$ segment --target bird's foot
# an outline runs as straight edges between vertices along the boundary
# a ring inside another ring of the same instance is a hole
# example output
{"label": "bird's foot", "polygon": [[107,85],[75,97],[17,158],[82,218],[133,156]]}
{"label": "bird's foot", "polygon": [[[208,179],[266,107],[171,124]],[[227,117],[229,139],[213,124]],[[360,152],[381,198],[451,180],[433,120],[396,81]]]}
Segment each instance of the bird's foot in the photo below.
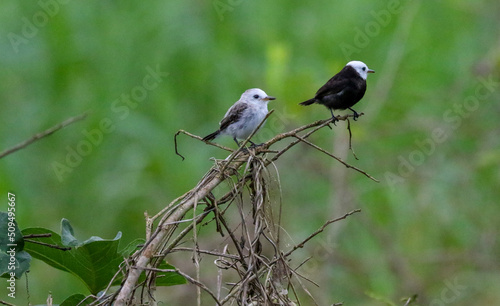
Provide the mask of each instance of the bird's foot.
{"label": "bird's foot", "polygon": [[264,143],[260,143],[262,144],[252,144],[249,146],[241,149],[241,152],[244,154],[249,154],[250,150],[254,150],[258,148],[259,147],[264,145]]}
{"label": "bird's foot", "polygon": [[358,120],[356,119],[360,116],[359,115],[356,111],[351,108],[349,108],[352,112],[353,110],[353,120],[356,121]]}
{"label": "bird's foot", "polygon": [[340,121],[334,114],[332,109],[330,107],[330,111],[332,116],[332,122],[336,127],[336,122],[339,121]]}
{"label": "bird's foot", "polygon": [[264,143],[258,144],[254,144],[256,143],[251,142],[251,146],[250,144],[249,148],[256,148],[261,146],[265,144]]}

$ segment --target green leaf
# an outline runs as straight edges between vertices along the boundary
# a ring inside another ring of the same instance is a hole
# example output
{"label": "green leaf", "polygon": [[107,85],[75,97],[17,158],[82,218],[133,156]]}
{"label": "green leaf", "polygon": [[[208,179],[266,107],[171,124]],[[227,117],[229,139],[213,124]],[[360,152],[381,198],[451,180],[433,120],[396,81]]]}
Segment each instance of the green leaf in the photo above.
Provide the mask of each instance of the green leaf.
{"label": "green leaf", "polygon": [[22,251],[24,246],[24,240],[20,230],[14,217],[9,215],[9,213],[5,212],[0,212],[0,233],[7,233],[0,235],[0,252],[5,252],[13,247],[15,248],[15,251]]}
{"label": "green leaf", "polygon": [[[187,280],[182,276],[175,272],[158,272],[157,271],[156,286],[171,286],[185,284],[187,283]],[[166,263],[163,263],[159,265],[158,269],[170,269],[175,270],[176,268],[175,267],[171,265]],[[140,277],[139,279],[139,283],[145,281],[146,279],[144,272]],[[119,284],[118,282],[117,285]]]}
{"label": "green leaf", "polygon": [[10,272],[14,272],[16,278],[20,278],[30,267],[31,257],[27,252],[23,251],[25,241],[12,214],[9,217],[9,213],[5,212],[0,212],[0,233],[7,233],[4,235],[0,235],[0,276],[6,278],[11,278]]}
{"label": "green leaf", "polygon": [[[177,273],[173,272],[160,272],[158,273],[157,274],[156,285],[159,286],[171,286],[175,285],[186,284],[187,280],[182,276]],[[166,263],[163,263],[157,268],[162,269],[175,269],[175,267],[171,265]]]}
{"label": "green leaf", "polygon": [[60,305],[61,306],[67,306],[82,305],[80,306],[90,305],[94,300],[93,298],[89,298],[82,303],[79,303],[86,298],[86,296],[82,294],[74,294],[65,299]]}
{"label": "green leaf", "polygon": [[134,253],[135,251],[139,249],[141,245],[144,245],[146,239],[138,238],[129,243],[124,249],[120,251],[123,257],[128,257]]}
{"label": "green leaf", "polygon": [[[11,278],[10,272],[14,272],[17,279],[19,279],[22,275],[24,273],[29,270],[31,259],[30,254],[25,251],[15,252],[14,259],[15,257],[15,262],[13,266],[9,266],[9,262],[12,258],[9,253],[0,253],[0,273],[1,277],[6,278]],[[16,267],[13,269],[9,269],[9,267]]]}
{"label": "green leaf", "polygon": [[[22,231],[23,235],[36,234],[43,234],[50,233],[52,237],[31,238],[34,240],[62,248],[72,245],[71,250],[65,251],[57,248],[31,243],[27,243],[25,247],[28,252],[34,257],[41,260],[58,269],[71,273],[83,281],[91,293],[95,295],[106,287],[118,270],[119,265],[123,259],[133,253],[144,240],[140,239],[134,240],[125,248],[119,252],[117,251],[121,232],[119,232],[114,239],[104,239],[94,236],[82,242],[75,237],[73,229],[68,220],[63,219],[61,223],[61,236],[54,232],[43,228],[29,228]],[[156,286],[170,286],[188,283],[186,279],[177,273],[173,272],[157,272]],[[159,269],[176,269],[167,263],[160,265]],[[114,279],[113,285],[119,285],[122,280],[121,276]],[[142,280],[146,279],[144,275],[140,279]]]}
{"label": "green leaf", "polygon": [[[50,265],[58,269],[68,272],[70,272],[65,265],[66,257],[68,257],[68,251],[64,251],[59,249],[48,247],[48,246],[31,243],[29,241],[26,245],[25,250],[31,254],[35,258],[41,260]],[[51,234],[51,237],[31,238],[30,240],[36,241],[51,245],[56,246],[63,248],[64,246],[61,241],[61,237],[56,233],[50,230],[43,228],[27,228],[22,231],[23,235],[40,234]]]}
{"label": "green leaf", "polygon": [[107,239],[104,239],[97,236],[93,236],[86,240],[82,242],[81,242],[74,237],[74,232],[72,227],[67,219],[63,218],[61,222],[61,241],[64,246],[68,246],[70,247],[74,246],[78,247],[92,242],[99,241],[106,241],[119,240],[121,237],[121,232],[118,232],[115,238],[111,240]]}
{"label": "green leaf", "polygon": [[68,245],[73,245],[72,250],[67,251],[42,245],[30,243],[25,246],[25,249],[34,257],[41,260],[58,269],[69,272],[83,281],[91,293],[95,295],[106,287],[111,279],[118,270],[118,266],[122,262],[123,258],[117,251],[121,235],[120,231],[114,239],[104,239],[94,236],[83,242],[79,242],[74,236],[73,229],[67,220],[63,219],[61,225],[63,238],[57,234],[49,230],[41,228],[30,228],[23,230],[23,235],[33,234],[50,233],[53,235],[48,238],[32,238],[34,240],[61,247],[65,247]]}
{"label": "green leaf", "polygon": [[77,246],[80,244],[77,239],[73,236],[74,232],[72,227],[67,219],[63,218],[61,222],[61,241],[64,246]]}

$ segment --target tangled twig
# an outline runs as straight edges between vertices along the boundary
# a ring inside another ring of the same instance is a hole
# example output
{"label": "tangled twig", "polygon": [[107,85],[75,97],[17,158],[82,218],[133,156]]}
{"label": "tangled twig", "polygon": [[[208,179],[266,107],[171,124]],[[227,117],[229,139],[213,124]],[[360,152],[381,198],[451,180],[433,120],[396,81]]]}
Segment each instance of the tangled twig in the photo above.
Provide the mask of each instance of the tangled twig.
{"label": "tangled twig", "polygon": [[[361,173],[372,180],[378,181],[363,170],[351,165],[309,141],[308,137],[331,123],[331,119],[321,120],[278,135],[258,146],[245,147],[253,133],[235,150],[210,142],[206,143],[232,153],[223,160],[216,160],[214,165],[193,189],[173,201],[152,218],[147,217],[148,239],[141,249],[126,260],[127,264],[122,266],[125,273],[124,281],[116,293],[99,298],[94,304],[131,305],[134,301],[134,293],[139,287],[143,288],[140,297],[140,303],[147,303],[147,299],[154,300],[154,280],[158,272],[166,272],[158,268],[165,257],[174,252],[183,251],[192,251],[195,265],[201,264],[199,256],[214,256],[214,262],[218,270],[217,280],[212,289],[200,281],[200,268],[195,266],[195,278],[177,269],[169,271],[180,274],[197,287],[198,293],[202,290],[210,295],[219,306],[233,300],[239,304],[293,304],[288,292],[289,288],[298,302],[296,290],[293,283],[294,278],[303,290],[314,300],[312,296],[301,282],[300,278],[313,282],[289,266],[292,254],[319,234],[330,224],[344,219],[361,210],[354,210],[340,217],[327,221],[324,225],[301,242],[287,251],[283,250],[279,240],[281,213],[276,221],[273,217],[276,204],[281,212],[281,201],[277,205],[273,199],[272,178],[267,168],[290,149],[301,142],[335,159],[345,166]],[[224,239],[223,251],[199,249],[197,234],[198,227],[210,222],[215,222],[217,231]],[[230,287],[224,296],[221,290],[223,276],[230,272],[240,280],[235,283],[225,283]],[[227,213],[232,203],[237,203],[240,219],[235,227],[234,220],[229,220]],[[212,191],[224,181],[230,182],[230,190],[217,198]],[[176,153],[184,159],[178,152],[176,137],[182,133],[194,139],[203,140],[199,136],[180,130],[174,136]],[[178,247],[189,233],[193,233],[192,247]],[[205,209],[186,220],[184,217],[187,212],[195,210],[202,205],[206,205]],[[271,147],[288,138],[292,140],[279,150],[270,150]],[[243,195],[246,188],[249,194],[250,208],[243,204]],[[138,284],[141,273],[146,273],[147,282]],[[336,117],[340,120],[348,120],[351,115]],[[212,212],[214,217],[207,221],[203,222]],[[153,228],[154,221],[159,219],[157,226]],[[349,121],[347,127],[352,138]],[[200,294],[196,296],[200,304]],[[181,223],[184,228],[178,229]]]}

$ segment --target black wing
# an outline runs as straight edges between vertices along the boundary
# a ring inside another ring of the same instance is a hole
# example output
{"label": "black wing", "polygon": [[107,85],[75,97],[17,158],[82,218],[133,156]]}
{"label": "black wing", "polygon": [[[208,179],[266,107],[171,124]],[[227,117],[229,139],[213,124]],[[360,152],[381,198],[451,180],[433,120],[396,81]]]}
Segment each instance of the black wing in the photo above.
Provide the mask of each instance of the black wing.
{"label": "black wing", "polygon": [[317,92],[315,98],[320,99],[327,95],[332,95],[339,94],[343,90],[352,86],[352,79],[356,79],[360,77],[353,68],[349,66],[345,66],[340,72],[335,75],[322,86]]}
{"label": "black wing", "polygon": [[336,75],[333,77],[324,85],[318,90],[315,96],[316,99],[321,99],[325,96],[338,94],[350,86],[351,81],[347,79],[345,79],[335,78],[339,75]]}

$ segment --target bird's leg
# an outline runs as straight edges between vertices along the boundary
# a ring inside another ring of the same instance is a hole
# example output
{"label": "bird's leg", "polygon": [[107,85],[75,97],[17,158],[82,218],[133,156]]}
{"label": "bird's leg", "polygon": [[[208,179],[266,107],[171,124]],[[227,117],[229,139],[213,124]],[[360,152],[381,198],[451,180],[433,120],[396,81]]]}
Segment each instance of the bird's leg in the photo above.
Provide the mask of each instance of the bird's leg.
{"label": "bird's leg", "polygon": [[260,146],[264,145],[264,143],[257,144],[249,140],[250,144],[251,142],[250,148],[256,148]]}
{"label": "bird's leg", "polygon": [[355,122],[359,116],[359,115],[354,109],[350,108],[349,108],[352,112],[353,110],[353,118]]}
{"label": "bird's leg", "polygon": [[251,143],[250,148],[255,148],[263,144],[256,144],[250,140],[247,141]]}
{"label": "bird's leg", "polygon": [[240,144],[237,140],[236,137],[233,137],[233,139],[236,143],[239,148]]}
{"label": "bird's leg", "polygon": [[331,113],[332,117],[332,122],[336,127],[336,121],[339,121],[339,119],[337,119],[333,113],[333,110],[330,108]]}

